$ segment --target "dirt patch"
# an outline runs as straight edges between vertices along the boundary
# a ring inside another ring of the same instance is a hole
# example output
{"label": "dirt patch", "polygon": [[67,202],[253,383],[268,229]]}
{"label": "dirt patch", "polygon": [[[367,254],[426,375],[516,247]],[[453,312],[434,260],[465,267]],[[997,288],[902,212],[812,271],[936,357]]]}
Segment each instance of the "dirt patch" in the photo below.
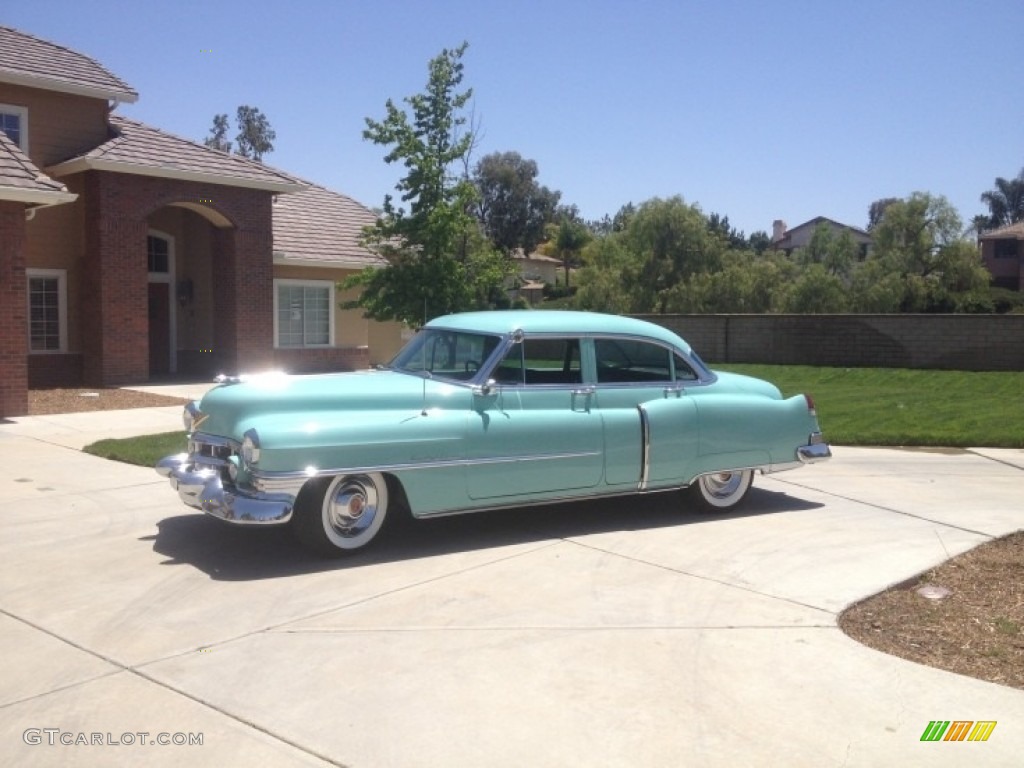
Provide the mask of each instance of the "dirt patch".
{"label": "dirt patch", "polygon": [[40,415],[164,406],[183,405],[190,401],[186,399],[117,388],[84,389],[69,388],[29,390],[29,415]]}
{"label": "dirt patch", "polygon": [[[913,661],[992,682],[1024,689],[1024,530],[1009,536],[984,544],[913,579],[852,606],[840,616],[839,625],[849,636],[872,648]],[[929,599],[918,592],[922,587],[941,587],[950,591],[943,599]]]}

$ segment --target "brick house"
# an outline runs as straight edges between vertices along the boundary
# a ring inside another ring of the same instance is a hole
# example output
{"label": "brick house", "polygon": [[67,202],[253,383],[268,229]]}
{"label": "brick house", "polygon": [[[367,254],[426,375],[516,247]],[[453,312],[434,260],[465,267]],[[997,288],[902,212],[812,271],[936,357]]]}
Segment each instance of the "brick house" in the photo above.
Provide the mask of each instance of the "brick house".
{"label": "brick house", "polygon": [[89,57],[10,28],[0,29],[0,417],[26,413],[28,387],[133,384],[169,374],[207,375],[213,372],[281,368],[294,372],[357,369],[390,357],[401,341],[398,325],[367,322],[358,310],[339,310],[335,283],[358,270],[383,263],[357,243],[362,226],[374,222],[374,214],[354,200],[265,165],[217,151],[114,113],[117,104],[136,101],[136,91]]}
{"label": "brick house", "polygon": [[983,262],[991,274],[993,285],[1019,291],[1024,291],[1024,221],[983,232],[979,238]]}
{"label": "brick house", "polygon": [[810,242],[817,228],[823,224],[829,228],[834,236],[838,236],[845,232],[849,233],[853,240],[860,248],[861,258],[865,258],[873,242],[870,234],[864,230],[838,222],[823,216],[819,216],[789,229],[783,220],[775,220],[773,224],[772,247],[788,254],[798,248],[806,247]]}

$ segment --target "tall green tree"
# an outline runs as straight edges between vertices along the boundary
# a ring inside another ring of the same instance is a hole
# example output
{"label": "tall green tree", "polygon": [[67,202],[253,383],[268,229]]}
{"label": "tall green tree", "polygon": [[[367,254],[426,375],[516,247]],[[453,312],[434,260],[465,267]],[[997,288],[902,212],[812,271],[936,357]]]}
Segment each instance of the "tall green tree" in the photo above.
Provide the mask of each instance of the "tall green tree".
{"label": "tall green tree", "polygon": [[945,197],[918,192],[888,206],[874,233],[875,258],[879,260],[885,273],[898,275],[904,288],[899,310],[906,312],[984,311],[988,297],[989,274],[983,265],[976,244],[963,239],[963,223],[956,210]]}
{"label": "tall green tree", "polygon": [[473,176],[478,196],[477,212],[485,232],[497,249],[507,255],[520,248],[528,256],[544,238],[546,224],[553,221],[561,192],[551,190],[537,182],[538,168],[535,161],[526,159],[516,152],[486,154],[476,165]]}
{"label": "tall green tree", "polygon": [[562,261],[565,277],[565,287],[569,287],[571,270],[579,261],[582,250],[592,238],[590,230],[579,218],[571,215],[563,215],[558,225],[557,232],[554,239],[554,250]]}
{"label": "tall green tree", "polygon": [[[262,162],[263,155],[273,151],[273,142],[276,138],[276,132],[271,128],[268,118],[257,108],[243,105],[237,108],[236,115],[237,132],[235,154],[257,161]],[[226,138],[230,127],[228,114],[215,114],[209,136],[204,141],[206,146],[226,152],[232,152],[232,143]]]}
{"label": "tall green tree", "polygon": [[261,163],[263,155],[273,151],[273,142],[276,138],[276,133],[271,127],[268,119],[258,108],[245,105],[238,107],[236,114],[236,123],[238,127],[238,132],[236,136],[237,154]]}
{"label": "tall green tree", "polygon": [[216,114],[213,119],[213,125],[210,131],[210,135],[204,141],[206,146],[228,153],[231,153],[232,143],[226,139],[229,128],[228,114]]}
{"label": "tall green tree", "polygon": [[981,194],[981,199],[989,208],[989,216],[988,225],[992,228],[1000,227],[1024,220],[1024,168],[1016,178],[1010,179],[999,177],[995,179],[994,188]]}
{"label": "tall green tree", "polygon": [[363,138],[388,149],[384,159],[387,164],[401,163],[406,173],[396,184],[401,203],[386,195],[379,220],[364,232],[365,245],[389,261],[384,269],[369,269],[345,282],[345,286],[359,286],[363,290],[355,304],[362,307],[367,316],[378,320],[395,319],[417,326],[433,317],[463,310],[499,306],[506,302],[502,285],[510,267],[507,260],[491,249],[481,234],[473,211],[478,195],[465,170],[475,137],[467,126],[466,106],[472,97],[472,89],[460,90],[464,75],[462,59],[468,44],[464,43],[455,49],[445,49],[428,63],[428,81],[424,92],[404,98],[408,111],[387,100],[383,120],[367,118]]}

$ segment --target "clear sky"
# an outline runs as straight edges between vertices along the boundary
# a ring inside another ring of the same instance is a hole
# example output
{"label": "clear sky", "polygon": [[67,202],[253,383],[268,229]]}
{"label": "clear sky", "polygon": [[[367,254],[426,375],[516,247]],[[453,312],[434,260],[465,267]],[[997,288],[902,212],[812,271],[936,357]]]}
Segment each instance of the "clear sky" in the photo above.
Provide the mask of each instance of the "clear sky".
{"label": "clear sky", "polygon": [[965,220],[986,210],[978,198],[998,176],[1013,177],[1024,167],[1024,0],[862,0],[851,2],[776,0],[234,0],[36,0],[20,3],[0,3],[0,22],[92,56],[140,92],[139,101],[118,108],[125,115],[198,141],[208,135],[213,115],[247,103],[262,109],[278,136],[266,162],[377,207],[402,171],[383,162],[384,150],[362,139],[365,117],[382,118],[386,99],[399,100],[424,89],[430,57],[468,40],[465,85],[472,87],[483,138],[475,156],[512,150],[539,163],[539,180],[594,220],[626,203],[679,194],[750,234],[781,217],[792,226],[819,215],[864,227],[871,201],[921,190],[947,196]]}

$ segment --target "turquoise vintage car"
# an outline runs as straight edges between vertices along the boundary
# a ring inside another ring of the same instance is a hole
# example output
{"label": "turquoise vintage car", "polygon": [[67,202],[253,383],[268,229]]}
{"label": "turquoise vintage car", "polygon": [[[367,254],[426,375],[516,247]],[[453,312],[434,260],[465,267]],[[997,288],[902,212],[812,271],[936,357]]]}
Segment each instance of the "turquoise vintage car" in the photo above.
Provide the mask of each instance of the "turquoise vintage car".
{"label": "turquoise vintage car", "polygon": [[828,459],[832,455],[820,432],[812,399],[806,394],[783,399],[777,387],[754,378],[710,370],[681,338],[664,328],[641,320],[593,313],[558,311],[495,311],[445,316],[429,322],[386,367],[371,371],[310,376],[265,375],[216,387],[184,410],[189,451],[163,459],[156,465],[186,504],[218,518],[241,525],[290,525],[301,542],[332,556],[361,548],[374,540],[386,519],[399,511],[420,518],[573,499],[685,489],[696,504],[721,511],[736,506],[749,490],[754,472],[777,472]]}

